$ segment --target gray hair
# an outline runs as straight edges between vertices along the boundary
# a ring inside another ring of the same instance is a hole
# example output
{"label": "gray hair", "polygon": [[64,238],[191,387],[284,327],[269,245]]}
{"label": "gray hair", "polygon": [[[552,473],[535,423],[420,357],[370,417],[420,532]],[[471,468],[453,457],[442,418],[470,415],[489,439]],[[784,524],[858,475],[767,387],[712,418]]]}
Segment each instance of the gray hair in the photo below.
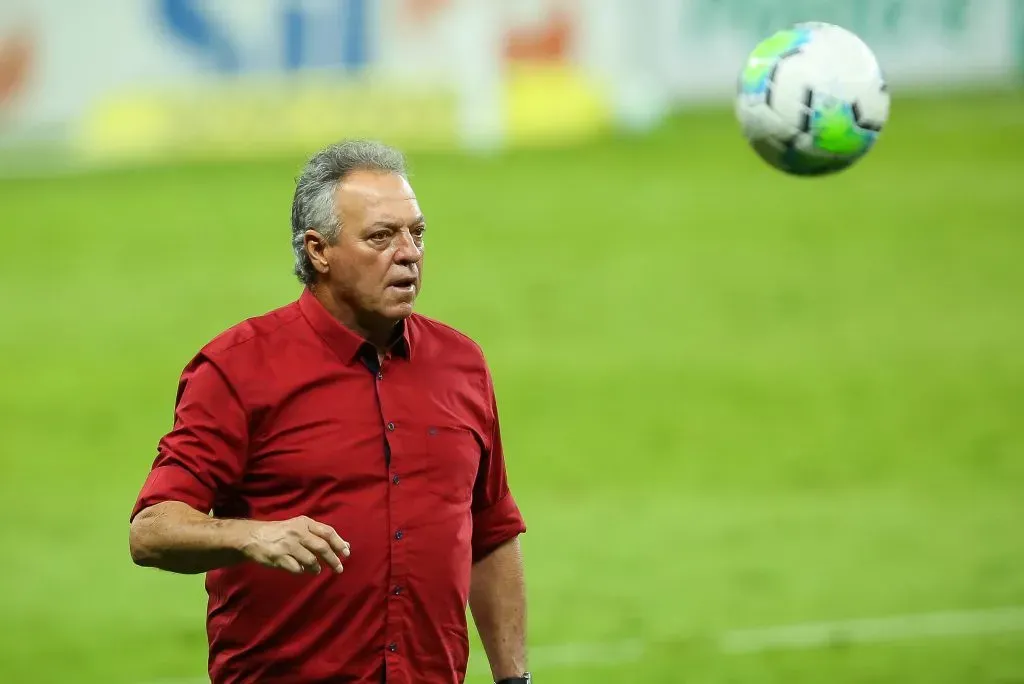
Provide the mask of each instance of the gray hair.
{"label": "gray hair", "polygon": [[295,258],[294,273],[305,286],[315,283],[317,273],[304,247],[304,234],[308,229],[317,230],[331,245],[336,241],[341,227],[335,204],[336,191],[339,184],[350,173],[360,170],[397,174],[407,179],[406,163],[403,153],[380,142],[366,140],[350,140],[333,144],[321,150],[309,159],[297,181],[291,210],[292,245]]}

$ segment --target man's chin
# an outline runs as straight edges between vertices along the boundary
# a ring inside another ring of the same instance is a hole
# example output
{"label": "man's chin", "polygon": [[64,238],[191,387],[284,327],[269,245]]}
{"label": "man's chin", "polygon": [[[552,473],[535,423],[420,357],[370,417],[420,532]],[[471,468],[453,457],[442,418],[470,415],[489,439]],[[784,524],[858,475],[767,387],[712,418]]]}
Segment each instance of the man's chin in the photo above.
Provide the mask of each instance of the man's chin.
{"label": "man's chin", "polygon": [[409,287],[399,288],[391,287],[387,288],[381,302],[385,315],[390,315],[393,313],[402,317],[406,317],[411,314],[418,294],[418,289],[414,286],[407,286]]}
{"label": "man's chin", "polygon": [[383,308],[382,314],[385,318],[396,321],[402,320],[412,315],[414,311],[414,306],[415,298],[406,301],[394,302],[389,304]]}

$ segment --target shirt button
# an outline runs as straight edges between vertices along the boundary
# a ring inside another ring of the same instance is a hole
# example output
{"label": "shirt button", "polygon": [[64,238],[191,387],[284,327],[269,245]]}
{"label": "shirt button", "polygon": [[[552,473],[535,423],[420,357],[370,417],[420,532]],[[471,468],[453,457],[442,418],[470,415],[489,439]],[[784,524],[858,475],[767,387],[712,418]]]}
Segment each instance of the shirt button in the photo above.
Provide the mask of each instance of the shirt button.
{"label": "shirt button", "polygon": [[382,371],[378,371],[377,375],[377,379],[379,380],[383,380],[383,373]]}
{"label": "shirt button", "polygon": [[392,642],[387,647],[389,651],[393,653],[398,651],[398,646],[396,643]]}
{"label": "shirt button", "polygon": [[403,590],[404,589],[400,586],[396,586],[395,588],[394,586],[392,593],[397,596],[401,594]]}
{"label": "shirt button", "polygon": [[387,426],[388,431],[394,431],[395,429],[395,425],[393,422],[389,422],[388,421]]}
{"label": "shirt button", "polygon": [[404,534],[402,530],[398,530],[397,532],[396,530],[394,537],[396,540],[400,540],[403,538]]}
{"label": "shirt button", "polygon": [[395,474],[392,479],[393,484],[398,485],[400,482],[400,476],[396,474]]}

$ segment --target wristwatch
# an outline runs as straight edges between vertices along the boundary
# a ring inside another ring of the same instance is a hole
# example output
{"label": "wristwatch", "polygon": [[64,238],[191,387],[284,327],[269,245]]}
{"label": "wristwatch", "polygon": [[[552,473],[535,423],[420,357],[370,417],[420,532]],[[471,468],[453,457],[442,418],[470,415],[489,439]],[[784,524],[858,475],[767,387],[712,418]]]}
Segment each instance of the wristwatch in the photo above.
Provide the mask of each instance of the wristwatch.
{"label": "wristwatch", "polygon": [[505,678],[494,683],[496,684],[532,684],[532,679],[530,673],[526,671],[523,675],[516,677]]}

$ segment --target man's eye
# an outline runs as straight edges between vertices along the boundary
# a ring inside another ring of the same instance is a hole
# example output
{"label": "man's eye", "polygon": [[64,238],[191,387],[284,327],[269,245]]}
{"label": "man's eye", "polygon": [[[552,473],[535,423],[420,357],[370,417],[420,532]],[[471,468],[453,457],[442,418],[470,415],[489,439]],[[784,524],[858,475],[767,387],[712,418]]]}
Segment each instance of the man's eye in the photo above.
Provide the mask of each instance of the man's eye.
{"label": "man's eye", "polygon": [[370,239],[374,241],[382,241],[387,239],[388,235],[385,231],[381,231],[370,235]]}
{"label": "man's eye", "polygon": [[412,234],[417,237],[421,237],[424,235],[425,231],[425,227],[419,227],[412,230]]}

